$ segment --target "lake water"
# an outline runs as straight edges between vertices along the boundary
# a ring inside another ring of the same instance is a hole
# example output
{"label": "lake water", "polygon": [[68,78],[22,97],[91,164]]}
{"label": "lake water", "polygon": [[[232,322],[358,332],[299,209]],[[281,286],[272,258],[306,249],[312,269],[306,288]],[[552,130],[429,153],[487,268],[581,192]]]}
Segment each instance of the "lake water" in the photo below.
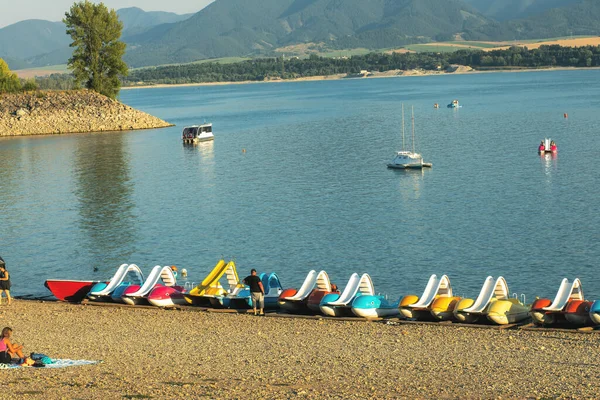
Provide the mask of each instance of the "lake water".
{"label": "lake water", "polygon": [[[581,277],[587,298],[600,298],[600,281],[595,277],[600,257],[600,214],[597,207],[600,194],[600,173],[596,163],[600,146],[600,70],[587,70],[422,77],[129,90],[121,92],[121,101],[176,124],[173,128],[146,131],[0,139],[0,253],[6,260],[13,281],[13,294],[47,295],[43,283],[46,278],[108,279],[121,263],[136,263],[148,272],[155,265],[174,265],[188,269],[192,281],[201,280],[221,257],[235,259],[242,276],[251,268],[278,273],[285,287],[298,286],[310,269],[325,269],[336,284],[343,286],[352,272],[371,273],[376,291],[394,296],[422,292],[430,274],[448,274],[457,295],[476,296],[487,275],[505,276],[512,292],[553,297],[562,278]],[[406,105],[406,126],[410,133],[410,106],[415,110],[417,149],[434,168],[423,171],[393,171],[384,167],[401,145],[401,103]],[[179,139],[183,125],[213,121],[216,141],[186,148]],[[559,145],[558,157],[540,157],[536,152],[540,139],[551,136]],[[454,111],[444,106],[457,97],[465,107]]]}

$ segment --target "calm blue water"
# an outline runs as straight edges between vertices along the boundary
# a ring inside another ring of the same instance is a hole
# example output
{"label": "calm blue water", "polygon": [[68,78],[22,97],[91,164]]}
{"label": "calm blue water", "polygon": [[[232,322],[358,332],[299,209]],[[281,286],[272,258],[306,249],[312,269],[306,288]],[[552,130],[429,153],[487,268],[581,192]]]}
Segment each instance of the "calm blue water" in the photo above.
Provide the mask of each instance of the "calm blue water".
{"label": "calm blue water", "polygon": [[[123,91],[122,101],[178,125],[167,130],[0,139],[0,253],[6,260],[13,279],[13,294],[45,294],[45,278],[107,279],[121,263],[136,263],[148,272],[153,265],[175,265],[189,269],[193,281],[204,277],[220,257],[235,258],[242,275],[252,268],[278,272],[285,287],[299,285],[310,269],[326,269],[334,281],[343,286],[352,272],[370,272],[377,291],[393,295],[421,293],[430,274],[449,274],[456,294],[475,296],[487,275],[506,277],[512,292],[553,297],[562,277],[581,277],[587,298],[600,298],[600,281],[596,278],[600,249],[600,216],[597,206],[600,193],[600,174],[597,164],[600,141],[600,70],[516,73],[156,89]],[[384,165],[400,147],[401,103],[415,108],[417,148],[434,167],[425,171],[390,171]],[[216,142],[187,148],[180,143],[181,127],[206,120],[215,123]],[[557,158],[542,158],[535,153],[541,138],[552,137],[560,148]],[[455,97],[465,106],[458,111],[444,108]]]}

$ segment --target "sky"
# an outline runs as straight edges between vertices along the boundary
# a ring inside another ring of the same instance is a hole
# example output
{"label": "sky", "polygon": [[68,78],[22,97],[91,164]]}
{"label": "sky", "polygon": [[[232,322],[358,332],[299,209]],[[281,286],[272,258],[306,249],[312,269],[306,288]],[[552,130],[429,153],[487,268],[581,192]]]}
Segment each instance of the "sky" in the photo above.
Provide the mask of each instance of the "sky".
{"label": "sky", "polygon": [[[76,1],[74,0],[0,0],[0,28],[27,19],[41,19],[53,21],[59,21],[63,19],[64,15]],[[117,9],[131,7],[138,7],[148,11],[163,11],[174,12],[180,14],[195,13],[214,0],[171,0],[167,1],[163,0],[104,0],[103,2],[107,7]],[[101,2],[99,1],[92,1],[95,3]]]}

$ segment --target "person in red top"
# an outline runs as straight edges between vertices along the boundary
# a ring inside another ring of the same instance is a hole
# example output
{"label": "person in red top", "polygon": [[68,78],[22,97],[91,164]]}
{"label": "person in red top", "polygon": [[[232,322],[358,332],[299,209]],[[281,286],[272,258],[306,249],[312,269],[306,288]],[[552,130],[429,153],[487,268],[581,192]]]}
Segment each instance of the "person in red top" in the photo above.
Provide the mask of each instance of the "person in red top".
{"label": "person in red top", "polygon": [[0,362],[5,363],[11,363],[11,358],[17,356],[21,359],[20,363],[25,363],[26,359],[23,354],[23,346],[21,345],[13,344],[10,339],[12,333],[12,329],[6,326],[2,331],[0,338],[0,358],[2,359]]}
{"label": "person in red top", "polygon": [[542,141],[539,147],[539,152],[541,153],[545,152],[545,146],[544,141]]}
{"label": "person in red top", "polygon": [[556,152],[557,150],[557,146],[555,142],[553,140],[551,143],[551,150],[552,152]]}

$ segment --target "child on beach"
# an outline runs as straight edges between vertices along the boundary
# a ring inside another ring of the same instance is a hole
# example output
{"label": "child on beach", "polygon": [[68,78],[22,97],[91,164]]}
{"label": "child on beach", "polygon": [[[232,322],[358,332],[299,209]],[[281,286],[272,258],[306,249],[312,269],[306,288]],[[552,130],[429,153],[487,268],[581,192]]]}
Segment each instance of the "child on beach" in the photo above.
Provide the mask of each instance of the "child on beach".
{"label": "child on beach", "polygon": [[26,359],[23,354],[23,346],[14,344],[11,342],[10,338],[12,334],[12,329],[6,326],[2,331],[0,338],[0,363],[4,363],[6,364],[11,362],[12,357],[17,357],[21,358],[20,363],[26,363]]}
{"label": "child on beach", "polygon": [[7,300],[7,304],[10,305],[12,301],[10,294],[10,289],[11,285],[9,272],[7,271],[4,260],[0,256],[0,305],[2,301],[2,292],[6,293]]}

